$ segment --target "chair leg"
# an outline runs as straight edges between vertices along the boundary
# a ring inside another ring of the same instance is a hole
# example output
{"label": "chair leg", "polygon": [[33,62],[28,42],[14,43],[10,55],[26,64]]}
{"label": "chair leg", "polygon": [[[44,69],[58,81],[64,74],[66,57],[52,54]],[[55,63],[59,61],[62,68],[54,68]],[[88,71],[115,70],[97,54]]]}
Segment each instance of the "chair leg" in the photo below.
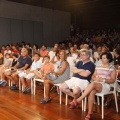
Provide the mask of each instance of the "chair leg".
{"label": "chair leg", "polygon": [[68,95],[66,93],[66,100],[65,104],[68,105]]}
{"label": "chair leg", "polygon": [[45,97],[45,84],[44,86],[44,99]]}
{"label": "chair leg", "polygon": [[98,97],[97,95],[97,101],[98,107],[100,104],[99,95]]}
{"label": "chair leg", "polygon": [[116,90],[114,96],[115,96],[115,100],[116,110],[118,113],[118,106],[117,99]]}
{"label": "chair leg", "polygon": [[8,82],[9,87],[11,87],[11,81],[9,79]]}
{"label": "chair leg", "polygon": [[36,80],[34,78],[33,83],[33,93],[35,96],[36,90]]}
{"label": "chair leg", "polygon": [[102,119],[104,119],[104,96],[102,96]]}
{"label": "chair leg", "polygon": [[61,93],[62,93],[60,89],[60,104],[62,103],[62,94]]}
{"label": "chair leg", "polygon": [[31,94],[33,94],[33,79],[31,77]]}
{"label": "chair leg", "polygon": [[84,104],[82,103],[84,107],[83,109],[82,107],[82,111],[84,108],[84,111],[86,111],[86,107],[87,97],[85,97],[84,102]]}
{"label": "chair leg", "polygon": [[21,84],[20,78],[19,80],[19,90],[21,90],[22,89]]}

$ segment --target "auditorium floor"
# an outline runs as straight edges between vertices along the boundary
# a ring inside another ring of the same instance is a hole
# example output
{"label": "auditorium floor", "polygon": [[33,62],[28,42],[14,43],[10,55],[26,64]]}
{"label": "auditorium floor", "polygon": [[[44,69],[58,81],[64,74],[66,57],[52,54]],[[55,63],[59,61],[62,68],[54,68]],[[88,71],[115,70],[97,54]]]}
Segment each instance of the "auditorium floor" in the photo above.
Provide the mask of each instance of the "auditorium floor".
{"label": "auditorium floor", "polygon": [[[41,105],[40,100],[43,96],[43,87],[39,86],[37,86],[37,92],[35,96],[30,94],[24,94],[20,91],[12,91],[6,86],[4,87],[0,87],[0,120],[84,120],[85,114],[88,112],[82,112],[81,107],[77,109],[69,109],[69,106],[65,106],[65,95],[61,96],[63,97],[63,102],[60,106],[59,101],[59,96],[55,90],[54,88],[51,93],[52,100],[50,103],[46,104],[42,104]],[[105,116],[104,120],[120,120],[120,112],[116,113],[114,102],[114,100],[109,108],[105,108]],[[98,107],[97,104],[94,108],[93,120],[101,120],[101,107]],[[118,101],[120,107],[120,98]],[[70,101],[71,101],[70,97],[69,100]],[[120,111],[120,108],[119,110]]]}

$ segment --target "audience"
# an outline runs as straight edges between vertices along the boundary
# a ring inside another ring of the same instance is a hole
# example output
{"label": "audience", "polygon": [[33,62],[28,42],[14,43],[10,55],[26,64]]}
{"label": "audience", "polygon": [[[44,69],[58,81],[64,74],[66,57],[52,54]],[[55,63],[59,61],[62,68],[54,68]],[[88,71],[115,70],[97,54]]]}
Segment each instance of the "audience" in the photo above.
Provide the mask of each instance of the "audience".
{"label": "audience", "polygon": [[40,55],[43,57],[48,55],[49,53],[47,49],[46,45],[42,45],[41,52],[40,50]]}
{"label": "audience", "polygon": [[62,83],[67,79],[69,79],[70,75],[70,71],[68,62],[66,60],[66,52],[63,50],[62,49],[59,53],[60,59],[59,71],[55,72],[55,73],[58,77],[55,79],[48,79],[46,78],[44,82],[45,88],[45,98],[41,99],[41,103],[45,104],[46,103],[50,102],[51,101],[50,92],[51,85]]}
{"label": "audience", "polygon": [[[18,83],[19,78],[23,86],[23,93],[29,93],[31,90],[31,84],[30,80],[35,76],[39,78],[44,80],[44,83],[46,95],[45,98],[41,99],[40,103],[47,103],[51,101],[50,90],[51,86],[55,84],[61,84],[60,87],[61,91],[73,97],[73,101],[70,104],[70,108],[76,108],[81,101],[85,96],[88,96],[88,100],[89,108],[88,114],[85,119],[87,120],[91,119],[91,116],[93,104],[93,100],[96,92],[104,92],[109,91],[110,87],[108,83],[113,83],[115,79],[116,72],[113,66],[117,69],[118,74],[118,78],[120,78],[120,35],[119,31],[115,30],[85,30],[81,31],[77,28],[72,35],[68,37],[64,40],[59,43],[54,44],[54,47],[47,50],[47,47],[43,44],[41,50],[39,49],[37,44],[34,44],[31,49],[30,43],[25,43],[24,41],[15,44],[3,46],[1,48],[0,61],[4,64],[0,66],[0,74],[1,78],[0,83],[1,86],[6,86],[7,80],[11,80],[13,84],[10,88],[12,90],[18,90]],[[110,52],[111,52],[114,58],[114,64],[109,62],[113,61],[112,60]],[[91,75],[94,82],[90,83]],[[80,94],[84,89],[85,91],[81,97]],[[112,98],[112,96],[107,97],[107,101]],[[95,64],[97,66],[94,73]],[[99,74],[103,71],[103,75]],[[106,77],[106,73],[108,74]]]}
{"label": "audience", "polygon": [[32,63],[32,60],[28,54],[28,50],[26,48],[22,48],[21,52],[21,56],[19,58],[17,64],[13,67],[15,68],[11,69],[11,74],[10,75],[6,75],[7,78],[12,81],[13,84],[10,89],[13,90],[17,90],[19,85],[18,86],[19,81],[18,74],[19,74],[30,67]]}
{"label": "audience", "polygon": [[44,62],[44,64],[42,66],[41,72],[37,70],[34,71],[35,75],[40,78],[45,79],[47,74],[51,72],[54,72],[54,64],[50,62],[50,57],[48,56],[44,56],[43,60]]}
{"label": "audience", "polygon": [[[94,71],[95,66],[90,60],[90,51],[86,50],[83,50],[80,55],[82,60],[83,61],[79,61],[76,65],[76,66],[72,68],[72,73],[73,71],[74,75],[70,80],[65,79],[68,81],[66,81],[60,86],[60,90],[65,93],[73,97],[74,98],[72,102],[70,104],[70,108],[72,108],[77,107],[74,104],[74,102],[79,96],[82,91],[85,90],[85,89],[88,85],[91,79],[91,77]],[[73,93],[71,90],[69,89],[73,89]]]}
{"label": "audience", "polygon": [[114,83],[116,79],[116,71],[113,64],[111,64],[112,60],[113,60],[112,57],[111,53],[103,52],[105,53],[102,53],[101,57],[102,61],[102,65],[98,67],[96,67],[94,74],[92,76],[93,83],[92,81],[85,90],[81,97],[80,97],[77,99],[76,100],[74,99],[73,103],[74,107],[77,107],[78,105],[82,100],[84,98],[88,95],[88,113],[86,117],[85,116],[85,120],[90,120],[92,116],[92,110],[94,103],[95,95],[98,91],[98,93],[103,92],[105,93],[106,91],[106,93],[110,91],[110,83]]}
{"label": "audience", "polygon": [[29,93],[31,90],[31,78],[33,78],[35,76],[34,71],[37,70],[37,71],[41,69],[41,66],[40,57],[39,53],[34,53],[34,57],[33,55],[34,59],[34,60],[30,68],[26,70],[25,70],[21,73],[18,75],[22,84],[23,88],[23,93]]}

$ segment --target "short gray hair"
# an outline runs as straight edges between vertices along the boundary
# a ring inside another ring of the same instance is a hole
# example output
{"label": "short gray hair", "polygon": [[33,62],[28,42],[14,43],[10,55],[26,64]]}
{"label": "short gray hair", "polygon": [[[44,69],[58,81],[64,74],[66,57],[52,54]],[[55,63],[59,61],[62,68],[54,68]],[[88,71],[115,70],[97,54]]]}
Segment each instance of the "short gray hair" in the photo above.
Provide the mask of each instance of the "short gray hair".
{"label": "short gray hair", "polygon": [[91,55],[91,51],[86,49],[82,49],[84,50],[81,50],[81,52],[85,52],[87,56],[88,54],[89,58]]}

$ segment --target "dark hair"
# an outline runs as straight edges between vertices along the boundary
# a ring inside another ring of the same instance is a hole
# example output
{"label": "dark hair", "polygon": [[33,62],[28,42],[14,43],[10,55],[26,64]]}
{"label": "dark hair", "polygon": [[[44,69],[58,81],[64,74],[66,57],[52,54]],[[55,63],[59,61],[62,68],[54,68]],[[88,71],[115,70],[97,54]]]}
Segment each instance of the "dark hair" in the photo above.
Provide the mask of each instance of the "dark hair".
{"label": "dark hair", "polygon": [[7,53],[6,52],[5,57],[8,55],[11,56],[9,55],[11,54]]}
{"label": "dark hair", "polygon": [[40,58],[40,54],[36,52],[35,52],[33,56],[36,55],[38,55]]}
{"label": "dark hair", "polygon": [[58,53],[59,55],[59,50],[57,50],[55,54],[56,57]]}
{"label": "dark hair", "polygon": [[38,45],[36,44],[32,45],[36,47],[36,49],[38,49]]}
{"label": "dark hair", "polygon": [[9,43],[8,45],[7,43],[6,48],[7,46],[10,47]]}
{"label": "dark hair", "polygon": [[46,57],[50,59],[50,56],[48,55],[47,55],[42,58],[46,58]]}
{"label": "dark hair", "polygon": [[113,61],[113,57],[111,53],[109,52],[103,52],[100,57],[102,60],[102,56],[105,55],[106,55],[106,57],[109,61],[109,63]]}
{"label": "dark hair", "polygon": [[26,46],[27,44],[30,48],[30,43],[26,43]]}
{"label": "dark hair", "polygon": [[47,49],[47,46],[43,44],[42,46],[46,47]]}
{"label": "dark hair", "polygon": [[117,54],[120,55],[120,49],[119,48],[115,48],[117,49],[114,49]]}
{"label": "dark hair", "polygon": [[14,53],[11,55],[15,57],[18,58],[18,54],[17,53]]}

